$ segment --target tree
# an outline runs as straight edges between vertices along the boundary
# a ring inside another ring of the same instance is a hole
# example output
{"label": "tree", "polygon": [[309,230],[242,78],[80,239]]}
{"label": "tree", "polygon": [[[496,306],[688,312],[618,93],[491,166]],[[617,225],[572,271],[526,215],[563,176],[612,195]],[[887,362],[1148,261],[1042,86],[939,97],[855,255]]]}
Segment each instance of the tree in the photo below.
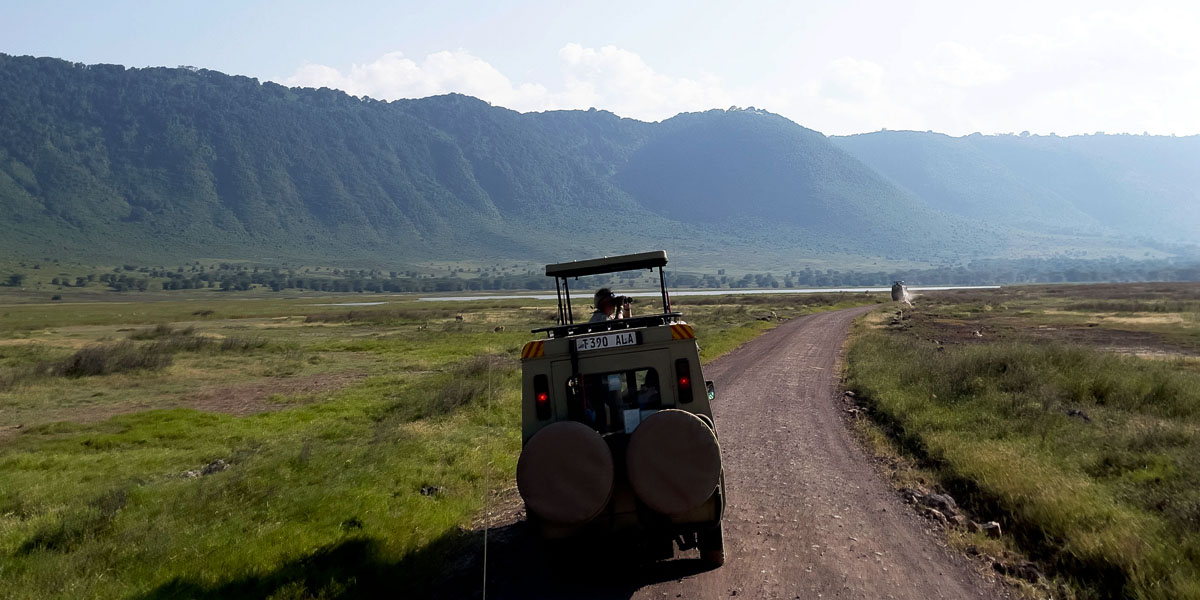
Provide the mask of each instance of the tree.
{"label": "tree", "polygon": [[13,273],[8,277],[7,281],[7,285],[13,287],[19,287],[23,282],[25,278],[24,274],[17,273]]}

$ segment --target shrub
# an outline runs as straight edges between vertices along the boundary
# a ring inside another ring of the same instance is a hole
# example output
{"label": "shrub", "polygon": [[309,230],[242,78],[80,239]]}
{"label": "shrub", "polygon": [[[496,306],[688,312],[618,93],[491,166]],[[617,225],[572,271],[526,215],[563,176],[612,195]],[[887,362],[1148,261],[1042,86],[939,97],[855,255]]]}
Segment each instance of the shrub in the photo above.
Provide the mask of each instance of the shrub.
{"label": "shrub", "polygon": [[192,336],[195,332],[192,326],[177,330],[169,324],[161,323],[151,328],[136,330],[127,337],[133,340],[148,340],[157,339],[170,336]]}
{"label": "shrub", "polygon": [[238,351],[243,352],[263,347],[267,344],[267,340],[259,337],[249,338],[228,337],[221,340],[220,349],[223,351]]}
{"label": "shrub", "polygon": [[353,310],[341,312],[315,313],[306,316],[305,323],[339,322],[350,323],[386,323],[409,322],[422,320],[450,318],[454,313],[447,309],[431,308],[432,309],[376,310]]}
{"label": "shrub", "polygon": [[55,374],[67,377],[80,377],[102,375],[137,370],[156,370],[164,368],[172,363],[172,356],[154,345],[140,346],[127,340],[113,344],[98,344],[82,348],[70,357],[57,364],[53,370]]}

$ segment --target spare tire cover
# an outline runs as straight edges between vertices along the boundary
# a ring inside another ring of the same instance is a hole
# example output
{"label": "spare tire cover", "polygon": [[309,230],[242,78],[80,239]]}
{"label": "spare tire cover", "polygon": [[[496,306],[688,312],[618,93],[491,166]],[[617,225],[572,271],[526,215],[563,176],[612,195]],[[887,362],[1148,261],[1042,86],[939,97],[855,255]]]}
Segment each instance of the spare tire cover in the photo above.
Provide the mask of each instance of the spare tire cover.
{"label": "spare tire cover", "polygon": [[627,449],[627,465],[630,483],[638,497],[651,509],[666,515],[679,515],[697,507],[712,495],[719,481],[722,463],[715,433],[697,415],[684,411],[672,409],[658,412],[639,424],[632,435]]}
{"label": "spare tire cover", "polygon": [[607,505],[613,489],[614,469],[611,452],[607,444],[596,431],[578,422],[558,422],[541,429],[526,443],[517,463],[517,479],[518,489],[529,511],[546,520],[563,524],[582,524],[596,517]]}

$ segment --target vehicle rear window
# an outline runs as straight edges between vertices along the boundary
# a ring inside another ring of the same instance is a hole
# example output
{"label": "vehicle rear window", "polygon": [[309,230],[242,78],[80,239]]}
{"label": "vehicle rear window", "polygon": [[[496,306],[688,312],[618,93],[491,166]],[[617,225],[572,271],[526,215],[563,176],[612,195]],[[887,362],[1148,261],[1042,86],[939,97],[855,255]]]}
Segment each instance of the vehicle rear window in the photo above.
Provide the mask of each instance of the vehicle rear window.
{"label": "vehicle rear window", "polygon": [[662,404],[660,380],[657,371],[651,368],[582,375],[582,387],[573,380],[568,381],[566,388],[570,418],[593,427],[602,433],[626,431],[625,411],[635,409],[660,408]]}

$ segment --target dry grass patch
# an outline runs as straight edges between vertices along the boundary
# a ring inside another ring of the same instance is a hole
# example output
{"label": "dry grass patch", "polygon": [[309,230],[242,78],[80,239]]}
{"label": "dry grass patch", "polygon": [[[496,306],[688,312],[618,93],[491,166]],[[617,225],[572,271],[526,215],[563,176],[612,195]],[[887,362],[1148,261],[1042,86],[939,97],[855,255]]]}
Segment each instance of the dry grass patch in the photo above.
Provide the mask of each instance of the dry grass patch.
{"label": "dry grass patch", "polygon": [[233,385],[210,387],[185,396],[176,405],[206,412],[215,412],[242,416],[286,408],[292,405],[317,401],[322,394],[335,391],[366,379],[367,373],[363,371],[346,371],[250,382]]}

